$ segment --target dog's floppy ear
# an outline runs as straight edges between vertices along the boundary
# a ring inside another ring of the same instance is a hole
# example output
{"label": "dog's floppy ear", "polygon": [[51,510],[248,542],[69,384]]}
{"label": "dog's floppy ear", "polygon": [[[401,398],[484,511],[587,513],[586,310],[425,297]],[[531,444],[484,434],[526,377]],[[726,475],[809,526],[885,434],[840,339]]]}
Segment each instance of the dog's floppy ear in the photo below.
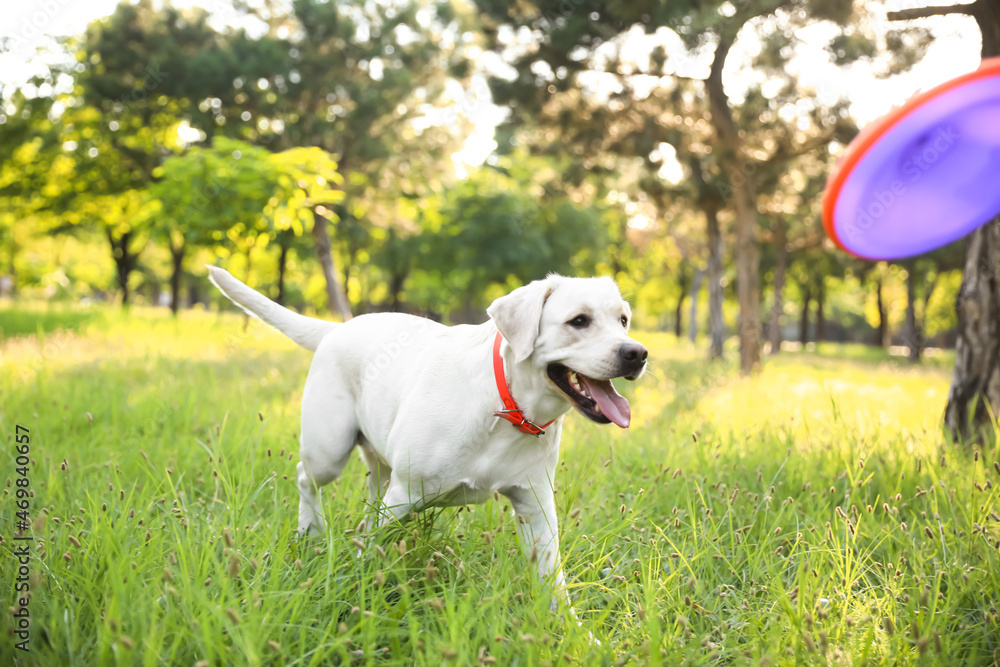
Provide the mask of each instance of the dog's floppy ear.
{"label": "dog's floppy ear", "polygon": [[514,290],[510,293],[495,300],[487,309],[487,313],[494,322],[500,332],[512,347],[515,362],[523,361],[531,355],[539,333],[542,311],[545,301],[555,288],[557,276],[550,276],[543,280],[537,280]]}

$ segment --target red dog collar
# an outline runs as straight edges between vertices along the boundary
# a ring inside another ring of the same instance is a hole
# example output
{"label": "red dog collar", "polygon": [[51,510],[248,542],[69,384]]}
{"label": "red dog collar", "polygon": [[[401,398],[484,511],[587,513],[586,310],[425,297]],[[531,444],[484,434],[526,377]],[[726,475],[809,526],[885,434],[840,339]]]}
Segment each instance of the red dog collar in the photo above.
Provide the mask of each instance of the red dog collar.
{"label": "red dog collar", "polygon": [[545,433],[544,429],[549,427],[555,420],[551,421],[543,426],[539,426],[527,420],[523,413],[512,396],[506,381],[503,360],[500,354],[502,336],[498,331],[496,335],[493,347],[493,365],[497,386],[504,408],[503,410],[494,412],[494,415],[510,422],[516,428],[523,433],[533,435],[537,437]]}

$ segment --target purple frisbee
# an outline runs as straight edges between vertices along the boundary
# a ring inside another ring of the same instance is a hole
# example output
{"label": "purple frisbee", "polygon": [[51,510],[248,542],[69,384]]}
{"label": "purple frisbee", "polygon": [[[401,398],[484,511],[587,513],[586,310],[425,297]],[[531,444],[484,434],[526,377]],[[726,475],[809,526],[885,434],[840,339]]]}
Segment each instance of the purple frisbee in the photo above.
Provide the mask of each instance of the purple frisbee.
{"label": "purple frisbee", "polygon": [[895,260],[928,252],[958,240],[1000,213],[1000,57],[984,60],[978,70],[951,80],[917,96],[866,127],[851,143],[829,178],[823,197],[823,221],[827,234],[841,248],[859,257],[875,260]]}

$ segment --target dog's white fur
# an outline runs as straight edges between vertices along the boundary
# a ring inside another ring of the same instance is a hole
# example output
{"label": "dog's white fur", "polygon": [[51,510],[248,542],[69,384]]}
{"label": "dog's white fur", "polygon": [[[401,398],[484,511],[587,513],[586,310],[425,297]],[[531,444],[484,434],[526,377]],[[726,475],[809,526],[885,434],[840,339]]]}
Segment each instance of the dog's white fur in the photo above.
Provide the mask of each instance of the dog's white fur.
{"label": "dog's white fur", "polygon": [[[630,309],[611,278],[567,278],[553,275],[520,288],[494,301],[487,311],[491,319],[483,324],[448,327],[422,318],[398,313],[368,314],[341,324],[301,316],[281,307],[217,267],[208,266],[210,279],[230,300],[281,331],[304,348],[315,351],[302,398],[300,463],[298,469],[300,532],[324,529],[317,489],[339,477],[356,445],[370,472],[367,482],[373,509],[371,528],[427,507],[481,503],[498,492],[507,497],[518,516],[517,531],[526,554],[535,554],[538,573],[544,583],[555,574],[554,584],[565,600],[565,579],[560,566],[554,484],[563,416],[573,404],[546,376],[546,366],[555,362],[595,379],[609,379],[626,374],[619,369],[622,346],[638,346],[627,334]],[[493,414],[502,407],[494,377],[491,347],[498,329],[505,339],[502,349],[510,391],[528,419],[537,425],[556,420],[540,437],[524,434]],[[590,318],[590,325],[581,330],[566,323],[581,313]]]}

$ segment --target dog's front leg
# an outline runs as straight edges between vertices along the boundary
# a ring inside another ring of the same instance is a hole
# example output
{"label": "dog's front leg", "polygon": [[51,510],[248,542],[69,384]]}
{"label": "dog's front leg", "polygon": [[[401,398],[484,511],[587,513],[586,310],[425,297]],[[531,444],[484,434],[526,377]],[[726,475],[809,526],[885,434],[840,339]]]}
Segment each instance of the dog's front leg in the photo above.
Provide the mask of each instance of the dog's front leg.
{"label": "dog's front leg", "polygon": [[555,610],[560,599],[569,607],[569,600],[565,585],[565,578],[560,564],[558,530],[553,489],[549,482],[531,487],[515,487],[502,491],[511,501],[516,516],[518,536],[528,559],[536,564],[538,575],[543,585],[551,584],[555,586],[554,595],[549,608]]}
{"label": "dog's front leg", "polygon": [[[555,612],[561,600],[578,626],[582,626],[571,604],[566,587],[566,581],[560,562],[558,538],[558,529],[555,510],[554,493],[550,483],[541,488],[537,487],[530,488],[518,487],[502,491],[511,501],[516,515],[518,535],[529,560],[536,562],[539,576],[543,584],[547,584],[554,572],[554,594],[550,602],[550,610]],[[588,630],[589,641],[598,647],[602,643]]]}

